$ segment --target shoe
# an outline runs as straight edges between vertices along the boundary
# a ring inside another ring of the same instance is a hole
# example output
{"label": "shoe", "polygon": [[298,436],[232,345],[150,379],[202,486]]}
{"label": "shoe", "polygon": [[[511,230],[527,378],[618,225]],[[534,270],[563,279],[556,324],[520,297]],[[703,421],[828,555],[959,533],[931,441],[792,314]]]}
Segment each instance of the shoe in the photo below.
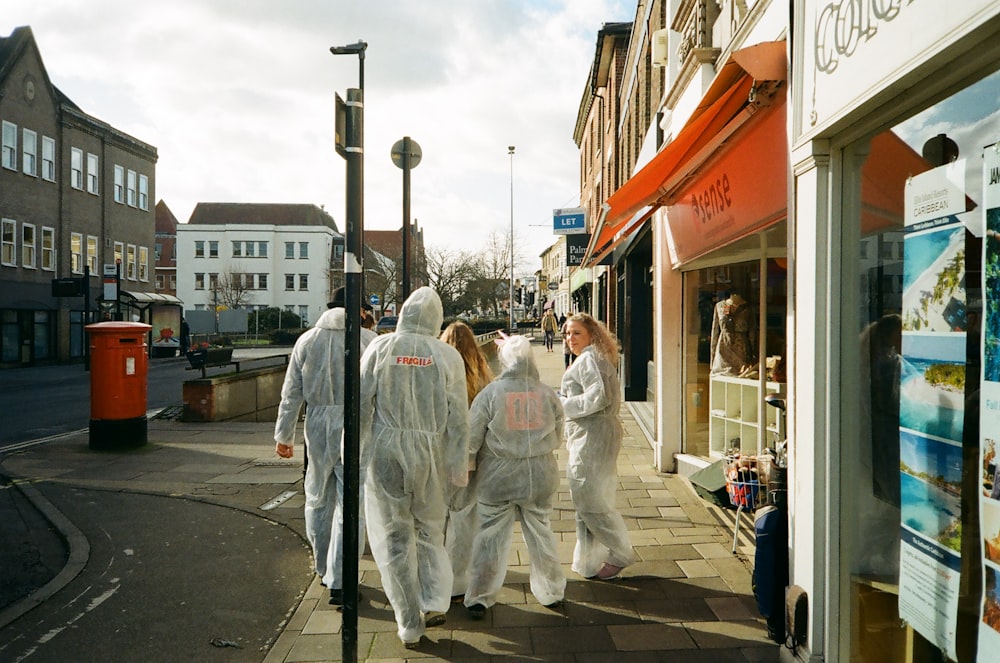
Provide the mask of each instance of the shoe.
{"label": "shoe", "polygon": [[544,607],[551,610],[554,610],[562,607],[564,600],[560,599],[543,606]]}
{"label": "shoe", "polygon": [[622,567],[616,566],[608,563],[604,563],[597,573],[596,578],[603,580],[608,580],[614,578],[620,574]]}
{"label": "shoe", "polygon": [[411,649],[409,650],[415,649],[420,645],[420,639],[418,639],[414,641],[403,641],[403,646],[407,649]]}
{"label": "shoe", "polygon": [[[329,605],[343,606],[343,589],[331,589],[330,592]],[[360,603],[363,597],[360,589],[357,594],[357,598]]]}
{"label": "shoe", "polygon": [[474,604],[467,608],[467,612],[470,619],[478,621],[484,618],[487,610],[486,606],[479,604]]}
{"label": "shoe", "polygon": [[446,619],[445,613],[432,611],[426,613],[425,620],[425,627],[432,627],[439,626],[445,623]]}

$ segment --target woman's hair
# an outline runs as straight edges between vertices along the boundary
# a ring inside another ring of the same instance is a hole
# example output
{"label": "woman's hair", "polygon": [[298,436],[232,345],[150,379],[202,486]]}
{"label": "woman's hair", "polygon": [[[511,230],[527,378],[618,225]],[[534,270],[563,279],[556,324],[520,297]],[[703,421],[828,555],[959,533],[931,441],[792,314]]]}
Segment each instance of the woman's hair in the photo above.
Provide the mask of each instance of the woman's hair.
{"label": "woman's hair", "polygon": [[483,354],[480,350],[470,327],[461,321],[450,323],[441,335],[439,339],[456,348],[462,357],[465,365],[468,401],[470,405],[479,391],[492,381],[494,376]]}
{"label": "woman's hair", "polygon": [[604,323],[597,320],[585,313],[577,313],[572,315],[567,319],[567,323],[575,323],[583,325],[590,335],[591,339],[591,344],[600,355],[617,367],[619,356],[619,344],[617,339],[613,336]]}

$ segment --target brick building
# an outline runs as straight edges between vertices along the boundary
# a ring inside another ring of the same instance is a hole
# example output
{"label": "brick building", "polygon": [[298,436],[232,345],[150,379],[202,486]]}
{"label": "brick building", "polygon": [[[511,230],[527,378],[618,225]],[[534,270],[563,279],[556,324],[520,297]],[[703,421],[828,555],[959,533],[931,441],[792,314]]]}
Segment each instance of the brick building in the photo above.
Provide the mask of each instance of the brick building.
{"label": "brick building", "polygon": [[[51,82],[30,27],[20,27],[0,40],[0,215],[2,222],[0,273],[0,365],[13,366],[81,358],[84,353],[84,325],[88,316],[93,320],[102,292],[103,266],[121,264],[122,290],[137,293],[152,291],[151,252],[154,244],[154,216],[151,204],[155,189],[156,148],[131,136],[84,112]],[[53,297],[53,279],[76,279],[81,295]]]}

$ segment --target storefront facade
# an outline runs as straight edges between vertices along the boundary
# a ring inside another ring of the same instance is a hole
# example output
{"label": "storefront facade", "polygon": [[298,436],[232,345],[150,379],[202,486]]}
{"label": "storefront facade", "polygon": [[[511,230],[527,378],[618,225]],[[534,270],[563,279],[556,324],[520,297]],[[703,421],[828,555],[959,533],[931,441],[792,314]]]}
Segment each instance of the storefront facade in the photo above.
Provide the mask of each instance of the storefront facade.
{"label": "storefront facade", "polygon": [[[979,509],[989,460],[982,460],[979,418],[981,320],[988,294],[982,291],[982,258],[989,183],[1000,133],[1000,3],[993,1],[871,0],[808,3],[793,15],[792,71],[789,127],[792,180],[788,236],[790,496],[791,582],[808,596],[808,611],[800,617],[801,640],[782,654],[786,660],[849,661],[978,660],[997,650],[1000,626],[989,623],[989,606],[997,607],[996,562],[984,561]],[[985,577],[987,622],[981,616]]]}

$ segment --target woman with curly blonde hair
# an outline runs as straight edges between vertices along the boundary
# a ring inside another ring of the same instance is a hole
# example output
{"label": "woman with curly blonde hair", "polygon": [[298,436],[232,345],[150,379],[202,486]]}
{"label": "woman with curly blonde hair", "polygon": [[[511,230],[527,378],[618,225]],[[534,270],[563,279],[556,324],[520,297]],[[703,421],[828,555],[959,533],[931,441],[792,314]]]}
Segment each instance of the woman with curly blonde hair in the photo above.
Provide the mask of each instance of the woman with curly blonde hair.
{"label": "woman with curly blonde hair", "polygon": [[567,475],[571,495],[576,511],[576,544],[571,569],[587,578],[611,579],[619,575],[622,569],[636,561],[625,522],[614,506],[617,483],[617,458],[621,448],[623,433],[619,415],[621,397],[617,369],[619,350],[617,341],[604,324],[585,313],[578,313],[568,319],[566,325],[566,342],[575,359],[563,375],[559,394],[565,410],[565,436],[569,453]]}
{"label": "woman with curly blonde hair", "polygon": [[[462,601],[467,588],[469,564],[474,536],[478,528],[476,474],[471,471],[467,487],[453,487],[453,492],[448,500],[448,511],[445,532],[445,543],[453,568],[453,583],[451,594],[453,602]],[[470,326],[460,321],[456,321],[447,326],[439,339],[456,348],[464,360],[468,401],[470,406],[478,393],[493,380],[494,375],[478,345]],[[470,470],[474,468],[475,454],[470,454]]]}

